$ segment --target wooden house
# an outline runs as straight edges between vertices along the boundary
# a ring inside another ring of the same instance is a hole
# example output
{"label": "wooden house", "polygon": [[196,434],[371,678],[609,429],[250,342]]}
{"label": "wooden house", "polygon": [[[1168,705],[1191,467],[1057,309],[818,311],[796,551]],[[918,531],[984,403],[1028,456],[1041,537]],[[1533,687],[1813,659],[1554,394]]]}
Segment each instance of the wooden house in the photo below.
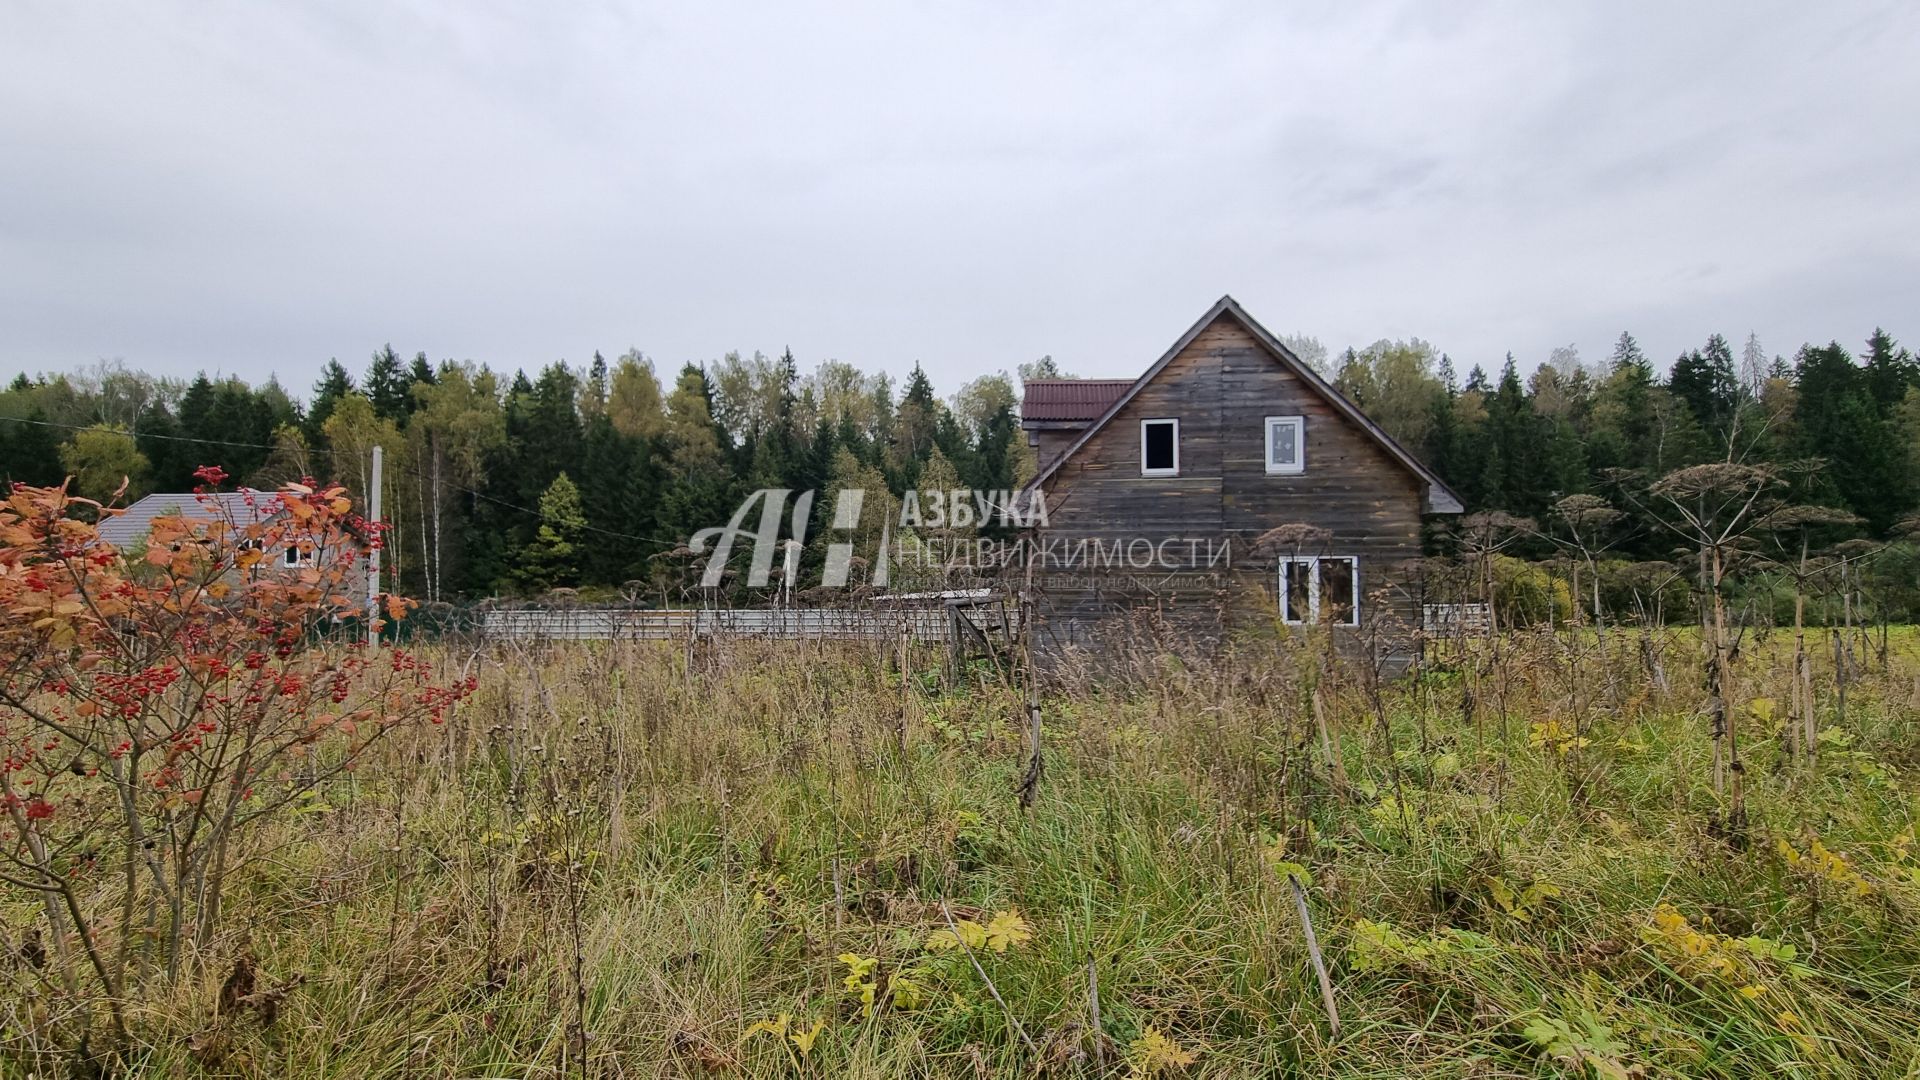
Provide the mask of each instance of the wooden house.
{"label": "wooden house", "polygon": [[1022,421],[1039,466],[1027,494],[1045,497],[1045,520],[1030,537],[1036,640],[1044,647],[1100,647],[1136,630],[1143,612],[1154,612],[1191,642],[1215,641],[1240,622],[1348,627],[1347,640],[1404,640],[1419,614],[1418,598],[1400,584],[1405,564],[1421,556],[1423,517],[1461,512],[1461,502],[1445,483],[1227,296],[1217,302],[1136,380],[1035,380],[1025,387]]}

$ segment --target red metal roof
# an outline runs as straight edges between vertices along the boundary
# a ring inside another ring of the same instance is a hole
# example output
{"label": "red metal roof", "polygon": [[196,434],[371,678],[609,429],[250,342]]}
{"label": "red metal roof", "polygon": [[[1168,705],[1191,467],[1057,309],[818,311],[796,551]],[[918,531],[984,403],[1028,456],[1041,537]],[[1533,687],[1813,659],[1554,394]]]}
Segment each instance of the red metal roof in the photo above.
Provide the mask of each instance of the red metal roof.
{"label": "red metal roof", "polygon": [[1092,421],[1102,415],[1135,381],[1128,379],[1048,379],[1025,382],[1021,413],[1024,421]]}

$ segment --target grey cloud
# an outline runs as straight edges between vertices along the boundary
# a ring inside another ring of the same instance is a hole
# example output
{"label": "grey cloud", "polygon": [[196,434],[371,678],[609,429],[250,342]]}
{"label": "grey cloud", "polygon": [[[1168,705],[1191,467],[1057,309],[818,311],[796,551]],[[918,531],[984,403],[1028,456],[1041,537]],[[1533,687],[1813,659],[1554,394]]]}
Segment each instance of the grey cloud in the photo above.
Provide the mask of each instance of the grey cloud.
{"label": "grey cloud", "polygon": [[920,359],[944,388],[1047,352],[1085,374],[1133,374],[1214,298],[1229,290],[1275,328],[1313,333],[1332,347],[1417,334],[1469,365],[1514,352],[1531,364],[1571,339],[1592,359],[1629,328],[1661,359],[1723,331],[1787,351],[1803,340],[1859,340],[1877,323],[1913,338],[1920,203],[1908,193],[1920,156],[1911,103],[1920,99],[1920,8],[1871,4],[1287,5],[789,5],[759,10],[601,3],[555,8],[422,3],[29,5],[12,10],[0,42],[0,370],[72,368],[106,355],[171,375],[209,368],[303,385],[330,355],[356,364],[381,343],[511,367],[639,346],[666,364],[791,345],[805,363],[831,356],[898,372]]}

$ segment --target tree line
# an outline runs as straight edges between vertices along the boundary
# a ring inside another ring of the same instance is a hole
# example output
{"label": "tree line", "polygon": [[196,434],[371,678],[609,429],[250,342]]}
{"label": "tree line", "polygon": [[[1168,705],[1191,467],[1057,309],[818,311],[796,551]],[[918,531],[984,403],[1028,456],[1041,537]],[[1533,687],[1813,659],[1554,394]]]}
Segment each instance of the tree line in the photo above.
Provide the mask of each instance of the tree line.
{"label": "tree line", "polygon": [[[106,363],[78,374],[19,376],[0,394],[0,476],[11,482],[54,486],[70,475],[79,494],[104,499],[128,480],[123,502],[149,492],[189,492],[199,465],[219,463],[238,481],[262,489],[307,476],[341,482],[358,494],[371,489],[372,447],[384,447],[383,516],[390,522],[385,559],[396,589],[432,600],[608,586],[638,592],[683,572],[687,540],[696,530],[726,523],[742,500],[759,488],[1011,488],[1032,474],[1031,454],[1018,427],[1016,382],[1006,373],[977,378],[943,401],[917,364],[903,383],[832,360],[802,376],[794,357],[729,354],[715,363],[684,365],[667,383],[638,351],[576,367],[563,362],[504,378],[484,364],[404,360],[390,346],[377,351],[358,378],[337,360],[327,363],[304,404],[272,379],[259,386],[203,374],[184,384]],[[819,499],[814,510],[823,520],[831,500]]]}
{"label": "tree line", "polygon": [[[1030,478],[1034,465],[1017,420],[1020,380],[1063,375],[1049,358],[974,380],[944,400],[917,364],[903,383],[832,360],[803,375],[794,356],[731,355],[703,365],[685,364],[667,381],[640,352],[503,376],[482,364],[405,360],[388,345],[358,375],[330,360],[304,402],[273,380],[254,386],[234,377],[167,380],[106,363],[81,373],[16,377],[0,395],[0,475],[37,486],[72,477],[79,494],[103,498],[128,480],[127,500],[149,491],[191,491],[195,467],[215,463],[256,488],[310,476],[368,491],[373,446],[384,446],[388,560],[397,589],[435,601],[570,588],[646,590],[682,572],[691,533],[724,522],[755,489],[1010,489]],[[1893,536],[1920,505],[1920,361],[1878,329],[1857,357],[1836,342],[1770,357],[1751,336],[1739,353],[1720,334],[1676,358],[1664,375],[1628,333],[1598,365],[1563,348],[1524,379],[1510,354],[1495,375],[1476,365],[1461,378],[1452,359],[1419,340],[1385,341],[1330,357],[1311,338],[1288,339],[1345,393],[1449,482],[1470,509],[1546,523],[1578,496],[1608,500],[1608,549],[1620,558],[1670,559],[1675,544],[1634,493],[1687,466],[1729,461],[1771,470],[1794,505],[1832,508],[1819,540]],[[824,525],[831,499],[815,502],[816,526]],[[1515,554],[1551,552],[1545,536]]]}
{"label": "tree line", "polygon": [[1920,505],[1920,362],[1882,330],[1875,330],[1858,360],[1838,343],[1800,348],[1793,359],[1768,355],[1751,335],[1738,356],[1721,334],[1676,358],[1663,378],[1632,336],[1623,332],[1606,362],[1589,366],[1571,349],[1558,350],[1524,382],[1510,354],[1496,377],[1477,365],[1461,380],[1451,359],[1422,342],[1383,342],[1339,357],[1334,384],[1446,478],[1469,508],[1544,518],[1558,500],[1576,494],[1608,495],[1637,478],[1648,482],[1690,465],[1725,462],[1775,466],[1797,475],[1794,499],[1857,513],[1873,535],[1881,535]]}

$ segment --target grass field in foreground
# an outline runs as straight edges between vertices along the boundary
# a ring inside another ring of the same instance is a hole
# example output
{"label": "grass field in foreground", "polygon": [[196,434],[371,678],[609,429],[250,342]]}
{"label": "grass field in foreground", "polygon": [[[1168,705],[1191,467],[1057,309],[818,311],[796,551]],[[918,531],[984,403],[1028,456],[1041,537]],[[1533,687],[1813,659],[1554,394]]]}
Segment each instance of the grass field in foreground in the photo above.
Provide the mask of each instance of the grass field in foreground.
{"label": "grass field in foreground", "polygon": [[[408,733],[264,838],[234,899],[229,929],[183,985],[149,984],[133,1009],[138,1068],[157,1076],[355,1077],[1184,1075],[1189,1076],[1920,1076],[1920,845],[1914,842],[1920,760],[1920,664],[1904,635],[1884,661],[1865,650],[1841,717],[1828,664],[1819,666],[1820,760],[1789,761],[1775,736],[1788,695],[1776,640],[1744,657],[1735,694],[1752,820],[1743,831],[1725,828],[1693,645],[1667,640],[1667,691],[1654,690],[1635,641],[1521,636],[1489,655],[1383,687],[1337,663],[1322,685],[1325,743],[1311,708],[1314,642],[1267,643],[1207,669],[1174,663],[1121,687],[1064,689],[1043,699],[1043,771],[1025,812],[1015,795],[1030,757],[1021,699],[982,666],[945,678],[933,658],[905,679],[860,650],[740,644],[688,657],[682,650],[584,644],[480,659],[481,689],[443,728]],[[49,992],[17,965],[4,996],[6,1072],[47,1072],[71,1059],[39,1054],[32,1022]],[[1297,874],[1327,967],[1342,1030],[1333,1037],[1287,876]],[[219,988],[237,963],[251,964],[270,1004],[217,1015]],[[20,938],[38,910],[8,898],[6,934]]]}

